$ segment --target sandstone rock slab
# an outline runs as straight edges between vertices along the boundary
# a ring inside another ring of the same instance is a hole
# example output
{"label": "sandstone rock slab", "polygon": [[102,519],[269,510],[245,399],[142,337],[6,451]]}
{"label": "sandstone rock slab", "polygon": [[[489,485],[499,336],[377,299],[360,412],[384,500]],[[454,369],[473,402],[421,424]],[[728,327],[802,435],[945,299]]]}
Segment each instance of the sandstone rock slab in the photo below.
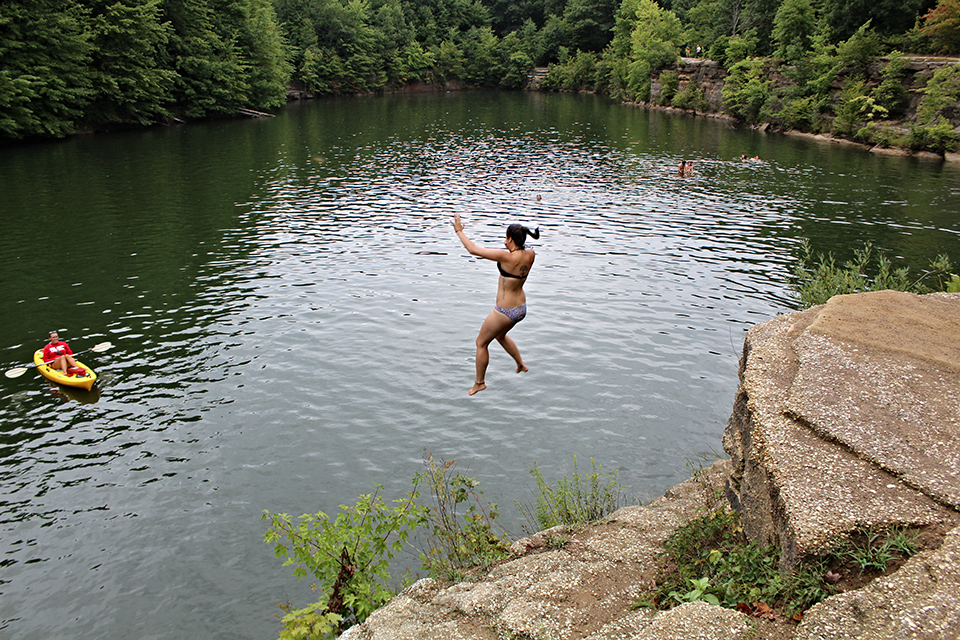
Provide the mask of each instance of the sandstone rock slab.
{"label": "sandstone rock slab", "polygon": [[731,499],[739,507],[745,531],[751,539],[779,544],[783,568],[791,566],[799,556],[824,552],[832,542],[861,526],[901,524],[918,525],[954,522],[958,513],[912,488],[907,482],[834,440],[825,439],[801,420],[791,418],[790,392],[800,370],[800,358],[793,348],[797,340],[809,335],[806,330],[816,322],[824,307],[781,316],[751,328],[746,338],[740,373],[741,383],[724,437],[724,448],[731,456],[734,467],[730,489]]}
{"label": "sandstone rock slab", "polygon": [[819,437],[838,443],[907,482],[911,486],[952,507],[960,508],[960,321],[960,295],[919,296],[901,292],[887,291],[834,297],[819,312],[815,320],[791,345],[800,363],[784,407],[787,414],[815,431]]}

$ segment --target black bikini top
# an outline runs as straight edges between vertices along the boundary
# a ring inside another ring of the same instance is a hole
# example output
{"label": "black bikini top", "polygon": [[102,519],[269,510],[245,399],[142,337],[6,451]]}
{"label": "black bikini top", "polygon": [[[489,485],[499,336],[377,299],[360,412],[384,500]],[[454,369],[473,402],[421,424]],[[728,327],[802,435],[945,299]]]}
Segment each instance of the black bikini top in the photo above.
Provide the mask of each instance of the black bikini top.
{"label": "black bikini top", "polygon": [[503,268],[500,262],[497,262],[498,269],[500,274],[505,277],[519,279],[524,279],[528,276],[524,275],[516,275],[506,272]]}

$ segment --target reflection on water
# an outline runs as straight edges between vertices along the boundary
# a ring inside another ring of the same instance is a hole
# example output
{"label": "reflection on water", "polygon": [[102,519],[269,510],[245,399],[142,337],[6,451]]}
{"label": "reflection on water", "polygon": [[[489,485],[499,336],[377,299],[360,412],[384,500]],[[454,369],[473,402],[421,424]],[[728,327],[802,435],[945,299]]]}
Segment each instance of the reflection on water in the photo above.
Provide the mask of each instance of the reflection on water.
{"label": "reflection on water", "polygon": [[96,385],[89,390],[61,385],[53,383],[48,383],[48,387],[49,391],[54,397],[58,398],[63,402],[67,402],[73,400],[81,404],[95,404],[100,398],[100,388]]}
{"label": "reflection on water", "polygon": [[[67,403],[36,375],[6,382],[0,413],[0,629],[10,637],[267,637],[276,632],[273,602],[308,602],[308,585],[297,584],[262,542],[261,511],[329,512],[380,482],[394,495],[404,490],[427,449],[481,479],[487,498],[508,506],[533,495],[527,469],[536,463],[549,479],[569,471],[574,453],[616,470],[632,492],[650,498],[688,475],[687,461],[717,450],[735,391],[737,362],[744,329],[792,307],[787,282],[801,236],[845,259],[866,239],[917,269],[941,251],[957,258],[959,177],[950,167],[868,154],[738,130],[724,123],[652,114],[580,95],[443,94],[430,96],[332,100],[292,107],[280,117],[80,138],[60,144],[8,149],[0,159],[5,235],[0,238],[6,363],[20,364],[55,325],[76,351],[109,338],[117,347],[89,360],[100,376],[99,393]],[[496,267],[465,255],[448,222],[460,212],[471,238],[497,248],[510,221],[541,227],[537,263],[526,285],[529,315],[512,333],[532,371],[517,376],[507,355],[493,347],[486,391],[469,399],[476,331],[495,301]],[[694,160],[695,174],[683,180],[675,171],[681,157]],[[51,234],[70,240],[53,261],[48,255]],[[760,155],[764,162],[741,163],[740,155]]]}

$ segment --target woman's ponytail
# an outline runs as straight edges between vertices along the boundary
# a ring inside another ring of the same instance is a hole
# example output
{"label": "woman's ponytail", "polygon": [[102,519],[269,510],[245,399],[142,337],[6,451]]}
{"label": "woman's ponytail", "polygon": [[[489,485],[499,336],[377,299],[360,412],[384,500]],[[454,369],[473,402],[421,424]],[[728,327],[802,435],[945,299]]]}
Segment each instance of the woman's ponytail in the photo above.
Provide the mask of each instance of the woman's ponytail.
{"label": "woman's ponytail", "polygon": [[519,249],[523,249],[524,247],[526,236],[530,236],[536,239],[540,239],[539,226],[533,231],[524,226],[515,223],[508,226],[507,231],[507,236],[512,239]]}

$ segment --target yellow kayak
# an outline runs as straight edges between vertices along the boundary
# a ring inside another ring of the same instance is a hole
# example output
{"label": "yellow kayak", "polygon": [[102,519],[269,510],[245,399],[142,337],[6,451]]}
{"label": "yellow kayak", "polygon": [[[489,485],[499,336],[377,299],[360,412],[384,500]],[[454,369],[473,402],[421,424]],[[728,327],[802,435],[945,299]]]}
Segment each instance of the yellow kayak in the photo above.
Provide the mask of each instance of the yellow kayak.
{"label": "yellow kayak", "polygon": [[75,361],[78,367],[84,369],[84,374],[68,375],[58,369],[51,368],[49,365],[43,364],[43,349],[35,351],[34,358],[34,362],[37,366],[38,371],[46,378],[56,383],[67,386],[81,388],[85,389],[89,391],[92,387],[97,377],[93,370],[79,361]]}

